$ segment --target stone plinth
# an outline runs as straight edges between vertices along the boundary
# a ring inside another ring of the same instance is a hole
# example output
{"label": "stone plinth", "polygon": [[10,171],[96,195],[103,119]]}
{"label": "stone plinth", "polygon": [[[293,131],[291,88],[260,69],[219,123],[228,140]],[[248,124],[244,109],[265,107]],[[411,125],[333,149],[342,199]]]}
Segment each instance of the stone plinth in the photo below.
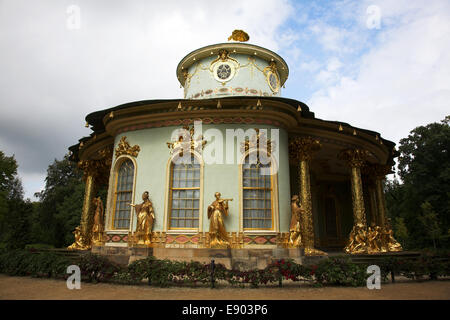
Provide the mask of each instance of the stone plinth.
{"label": "stone plinth", "polygon": [[296,263],[303,264],[305,258],[311,260],[310,257],[304,257],[302,248],[294,249],[281,248],[263,249],[254,249],[250,248],[236,249],[221,249],[199,248],[171,248],[109,247],[93,247],[92,252],[106,257],[112,261],[121,265],[126,265],[140,259],[144,259],[149,256],[153,256],[158,259],[168,259],[176,261],[197,261],[203,263],[210,263],[212,259],[217,264],[223,264],[226,268],[231,269],[247,270],[254,269],[263,269],[268,265],[273,262],[280,259],[293,259]]}

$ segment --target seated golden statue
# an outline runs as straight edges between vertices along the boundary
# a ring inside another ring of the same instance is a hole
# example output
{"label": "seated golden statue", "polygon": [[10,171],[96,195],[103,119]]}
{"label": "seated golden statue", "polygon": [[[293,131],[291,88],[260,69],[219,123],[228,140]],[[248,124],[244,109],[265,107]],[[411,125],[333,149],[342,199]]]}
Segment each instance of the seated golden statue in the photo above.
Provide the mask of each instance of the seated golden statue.
{"label": "seated golden statue", "polygon": [[249,40],[249,36],[245,31],[241,30],[235,30],[231,33],[233,34],[229,37],[228,36],[228,41],[232,40],[236,41],[245,42]]}
{"label": "seated golden statue", "polygon": [[383,233],[381,227],[372,224],[372,226],[368,228],[367,237],[368,253],[371,254],[383,252],[387,252],[386,247],[383,240]]}
{"label": "seated golden statue", "polygon": [[211,248],[226,248],[230,247],[230,243],[228,235],[225,228],[224,221],[224,217],[228,216],[229,207],[228,206],[228,201],[231,201],[233,199],[220,199],[221,195],[218,191],[214,194],[216,199],[208,208],[208,219],[210,219],[210,227],[209,231],[210,243]]}
{"label": "seated golden statue", "polygon": [[401,245],[394,237],[393,231],[390,223],[391,219],[388,218],[386,221],[384,231],[384,235],[385,241],[387,248],[388,251],[393,252],[398,252],[403,250]]}
{"label": "seated golden statue", "polygon": [[367,235],[363,225],[359,223],[359,224],[355,225],[352,230],[349,237],[349,241],[347,245],[344,249],[345,252],[351,254],[357,254],[366,253],[367,251]]}
{"label": "seated golden statue", "polygon": [[291,220],[289,232],[289,239],[288,243],[289,247],[300,247],[302,242],[300,224],[301,215],[303,214],[303,209],[301,208],[300,201],[298,195],[293,195],[291,201]]}
{"label": "seated golden statue", "polygon": [[104,214],[103,203],[100,197],[95,197],[97,198],[94,198],[93,202],[95,206],[94,221],[92,229],[92,244],[97,245],[99,245],[103,243],[104,221]]}
{"label": "seated golden statue", "polygon": [[134,207],[136,212],[137,218],[136,232],[137,244],[142,245],[151,245],[151,234],[155,217],[152,205],[152,203],[149,199],[149,192],[145,191],[142,196],[143,203],[138,205],[130,204],[130,206]]}
{"label": "seated golden statue", "polygon": [[80,226],[77,226],[73,232],[75,239],[74,243],[66,248],[69,250],[85,250],[89,249],[89,247],[85,242],[85,240],[82,234]]}

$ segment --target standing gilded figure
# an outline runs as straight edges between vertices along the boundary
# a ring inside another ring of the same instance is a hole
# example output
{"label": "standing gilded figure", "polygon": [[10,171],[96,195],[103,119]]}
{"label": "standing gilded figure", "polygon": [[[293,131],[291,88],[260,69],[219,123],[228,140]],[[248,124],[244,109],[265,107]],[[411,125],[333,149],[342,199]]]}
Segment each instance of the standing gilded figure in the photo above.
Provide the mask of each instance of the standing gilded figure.
{"label": "standing gilded figure", "polygon": [[303,208],[301,207],[300,200],[298,195],[294,195],[291,200],[291,220],[289,232],[289,241],[288,243],[289,247],[300,247],[302,242],[300,225],[301,217],[304,212]]}
{"label": "standing gilded figure", "polygon": [[93,226],[92,229],[92,243],[95,244],[101,244],[103,239],[104,223],[104,210],[103,203],[100,197],[96,197],[93,201],[95,207],[94,220]]}
{"label": "standing gilded figure", "polygon": [[210,240],[210,244],[212,248],[226,248],[230,246],[229,238],[225,228],[224,222],[224,218],[228,215],[229,209],[228,205],[228,201],[232,201],[232,199],[222,199],[220,193],[216,191],[215,196],[216,200],[208,207],[208,217],[210,220],[210,227],[209,232]]}
{"label": "standing gilded figure", "polygon": [[142,196],[143,203],[137,205],[135,204],[130,204],[130,206],[134,207],[136,212],[137,218],[136,234],[137,240],[137,244],[142,244],[149,245],[151,242],[151,234],[155,217],[153,208],[152,203],[149,199],[149,192],[145,191]]}

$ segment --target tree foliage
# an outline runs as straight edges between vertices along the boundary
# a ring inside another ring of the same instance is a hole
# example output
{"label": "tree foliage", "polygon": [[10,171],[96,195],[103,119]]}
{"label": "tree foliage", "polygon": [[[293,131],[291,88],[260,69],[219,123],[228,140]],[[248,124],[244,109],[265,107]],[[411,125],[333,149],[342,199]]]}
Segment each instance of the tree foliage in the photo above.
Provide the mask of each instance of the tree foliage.
{"label": "tree foliage", "polygon": [[30,231],[30,220],[32,213],[32,206],[30,202],[23,200],[23,189],[21,181],[17,174],[17,170],[18,166],[16,161],[13,156],[8,157],[0,150],[0,236],[0,241],[6,243],[8,248],[15,249],[24,248],[29,241]]}
{"label": "tree foliage", "polygon": [[434,246],[446,246],[449,238],[443,236],[450,227],[450,156],[449,152],[450,140],[450,115],[439,123],[432,123],[425,126],[420,126],[411,131],[408,137],[400,140],[398,164],[398,174],[401,180],[395,180],[387,183],[386,201],[389,214],[395,222],[399,218],[403,219],[404,226],[408,233],[407,242],[407,247],[414,248],[420,248]]}
{"label": "tree foliage", "polygon": [[36,194],[40,200],[35,212],[33,233],[35,236],[35,242],[39,242],[53,245],[56,247],[61,247],[69,245],[73,242],[73,237],[72,232],[79,223],[83,204],[84,186],[82,179],[82,172],[77,168],[76,164],[70,161],[67,154],[62,160],[55,159],[53,163],[48,167],[45,183],[45,189]]}

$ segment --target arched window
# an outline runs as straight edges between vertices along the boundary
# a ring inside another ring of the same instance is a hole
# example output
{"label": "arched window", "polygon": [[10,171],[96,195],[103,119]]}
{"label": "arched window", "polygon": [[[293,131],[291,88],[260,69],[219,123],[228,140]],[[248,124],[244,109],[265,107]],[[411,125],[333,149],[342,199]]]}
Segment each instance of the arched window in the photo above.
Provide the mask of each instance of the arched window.
{"label": "arched window", "polygon": [[248,230],[255,229],[259,230],[264,229],[270,230],[273,229],[273,213],[272,192],[273,188],[272,181],[272,175],[270,175],[270,164],[253,163],[249,161],[251,157],[247,156],[242,166],[242,175],[243,179],[242,183],[243,189],[243,228]]}
{"label": "arched window", "polygon": [[194,155],[191,155],[191,163],[179,163],[176,161],[171,163],[169,199],[169,229],[195,229],[199,227],[200,189],[200,163]]}
{"label": "arched window", "polygon": [[121,163],[116,175],[115,191],[114,198],[114,204],[113,225],[114,229],[128,229],[130,224],[130,216],[131,208],[129,204],[132,203],[133,184],[134,178],[134,163],[129,159],[127,159]]}

